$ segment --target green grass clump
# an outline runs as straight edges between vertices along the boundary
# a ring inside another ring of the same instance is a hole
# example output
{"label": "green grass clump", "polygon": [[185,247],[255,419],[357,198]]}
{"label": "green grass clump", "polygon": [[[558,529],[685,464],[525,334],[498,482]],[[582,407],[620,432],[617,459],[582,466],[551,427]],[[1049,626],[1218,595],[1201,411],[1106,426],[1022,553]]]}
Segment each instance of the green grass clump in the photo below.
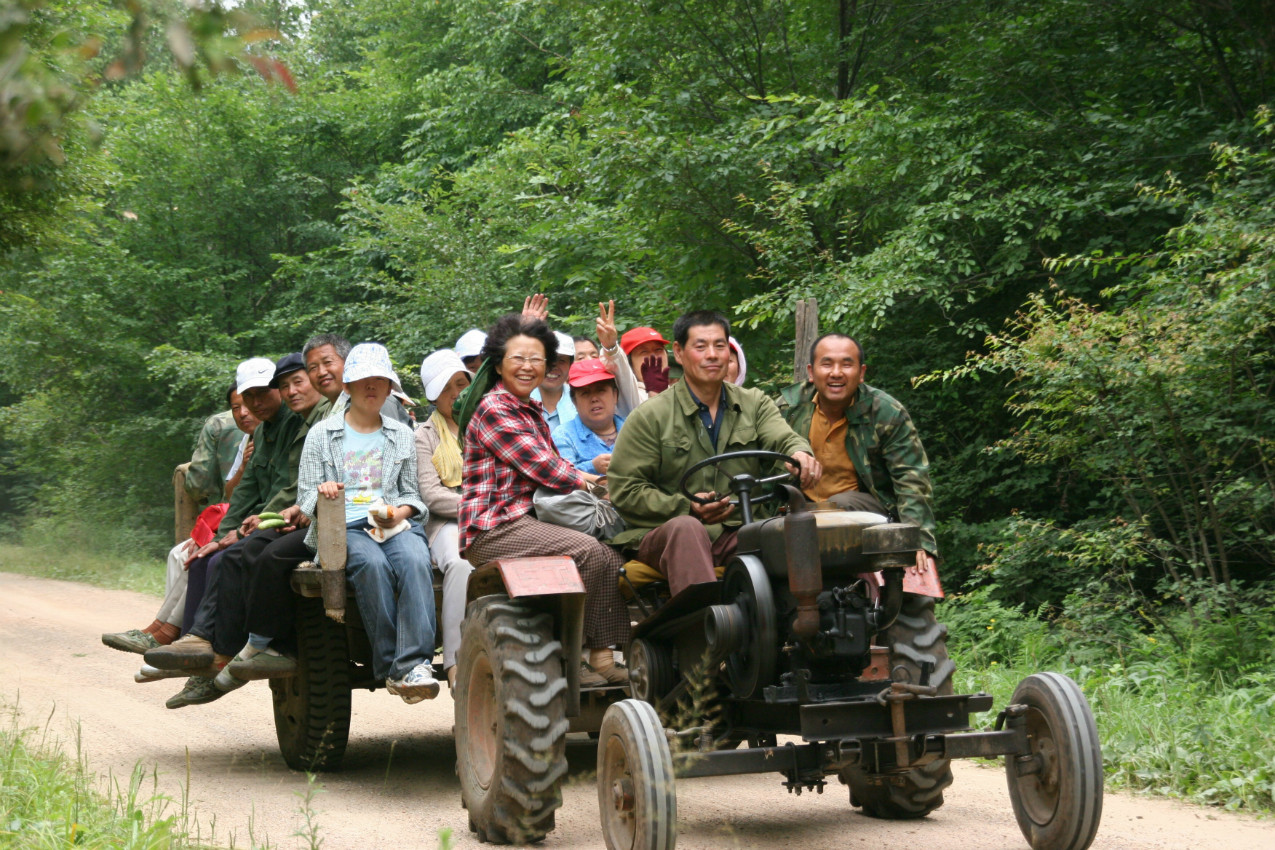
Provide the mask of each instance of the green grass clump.
{"label": "green grass clump", "polygon": [[[998,709],[1008,703],[1018,682],[1035,672],[1058,671],[1077,681],[1090,702],[1101,738],[1108,787],[1141,790],[1236,810],[1275,812],[1275,666],[1272,662],[1275,622],[1265,594],[1225,612],[1163,610],[1146,619],[1103,610],[1098,597],[1072,598],[1059,616],[1048,618],[1001,605],[977,592],[945,602],[938,615],[951,629],[949,648],[958,665],[957,692],[985,691],[993,695]],[[990,712],[979,721],[989,727],[996,717]]]}
{"label": "green grass clump", "polygon": [[77,757],[69,758],[47,736],[47,732],[21,727],[16,709],[9,709],[9,721],[0,731],[0,751],[4,752],[0,768],[0,845],[24,848],[123,848],[127,850],[144,850],[199,846],[190,842],[185,827],[188,818],[180,805],[157,791],[157,777],[137,765],[125,784],[113,780],[105,793],[99,790],[77,743]]}

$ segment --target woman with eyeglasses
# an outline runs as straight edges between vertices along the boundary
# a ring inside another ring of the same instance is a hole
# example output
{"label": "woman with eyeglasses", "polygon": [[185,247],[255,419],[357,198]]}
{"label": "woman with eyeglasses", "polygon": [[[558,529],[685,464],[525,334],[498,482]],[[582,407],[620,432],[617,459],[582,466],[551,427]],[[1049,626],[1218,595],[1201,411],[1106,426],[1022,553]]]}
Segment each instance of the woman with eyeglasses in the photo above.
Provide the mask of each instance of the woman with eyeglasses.
{"label": "woman with eyeglasses", "polygon": [[626,643],[630,627],[627,609],[620,596],[616,578],[624,560],[619,553],[589,535],[539,521],[533,517],[533,494],[540,485],[558,491],[589,488],[599,477],[577,469],[557,454],[539,402],[531,396],[544,378],[547,364],[558,356],[558,341],[543,321],[513,313],[502,318],[490,331],[482,352],[499,378],[479,402],[465,429],[462,496],[458,517],[461,553],[476,567],[503,558],[567,555],[575,561],[586,589],[584,639],[588,659],[581,673],[581,686],[596,687],[627,682],[627,670],[614,663],[612,647]]}

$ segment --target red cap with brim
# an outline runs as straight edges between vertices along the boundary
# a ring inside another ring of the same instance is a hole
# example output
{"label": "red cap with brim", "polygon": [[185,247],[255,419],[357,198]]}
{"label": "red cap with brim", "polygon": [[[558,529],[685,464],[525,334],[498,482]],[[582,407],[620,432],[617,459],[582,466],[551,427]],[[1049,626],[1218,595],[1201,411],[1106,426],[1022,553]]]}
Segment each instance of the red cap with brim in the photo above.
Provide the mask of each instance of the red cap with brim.
{"label": "red cap with brim", "polygon": [[572,363],[569,371],[568,382],[571,387],[580,388],[600,381],[615,380],[615,375],[609,371],[600,359],[588,359]]}
{"label": "red cap with brim", "polygon": [[620,346],[627,357],[633,350],[643,344],[650,342],[657,342],[663,345],[670,343],[651,327],[636,327],[623,334],[620,340]]}

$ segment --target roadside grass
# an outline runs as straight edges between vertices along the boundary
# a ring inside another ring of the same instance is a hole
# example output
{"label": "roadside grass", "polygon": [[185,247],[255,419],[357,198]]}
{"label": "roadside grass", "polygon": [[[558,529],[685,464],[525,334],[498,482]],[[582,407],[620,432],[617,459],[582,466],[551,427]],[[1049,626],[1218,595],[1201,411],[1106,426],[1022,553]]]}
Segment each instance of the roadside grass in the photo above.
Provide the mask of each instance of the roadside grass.
{"label": "roadside grass", "polygon": [[43,578],[80,582],[113,589],[123,589],[160,596],[164,593],[165,572],[164,561],[154,557],[121,555],[109,550],[97,552],[90,547],[72,542],[66,546],[60,543],[26,544],[9,540],[0,541],[0,571],[8,572]]}
{"label": "roadside grass", "polygon": [[[1176,797],[1207,805],[1265,814],[1275,813],[1275,667],[1270,662],[1268,610],[1254,609],[1251,621],[1233,624],[1221,631],[1206,623],[1188,629],[1181,621],[1120,636],[1093,620],[1069,621],[1065,616],[1051,623],[1011,609],[966,605],[959,599],[945,604],[939,616],[951,629],[949,648],[958,668],[957,692],[985,691],[993,695],[998,709],[1008,703],[1019,681],[1036,672],[1055,671],[1070,676],[1083,689],[1093,711],[1102,743],[1107,786]],[[987,728],[994,723],[996,712],[989,712],[975,721]],[[1235,634],[1238,647],[1228,651],[1223,636]]]}
{"label": "roadside grass", "polygon": [[4,753],[0,771],[0,845],[27,848],[123,848],[129,850],[211,847],[190,834],[187,805],[159,793],[157,777],[137,764],[126,781],[111,776],[105,792],[100,790],[77,740],[73,759],[48,734],[48,730],[22,726],[17,708],[7,708],[8,720],[0,730],[0,749]]}

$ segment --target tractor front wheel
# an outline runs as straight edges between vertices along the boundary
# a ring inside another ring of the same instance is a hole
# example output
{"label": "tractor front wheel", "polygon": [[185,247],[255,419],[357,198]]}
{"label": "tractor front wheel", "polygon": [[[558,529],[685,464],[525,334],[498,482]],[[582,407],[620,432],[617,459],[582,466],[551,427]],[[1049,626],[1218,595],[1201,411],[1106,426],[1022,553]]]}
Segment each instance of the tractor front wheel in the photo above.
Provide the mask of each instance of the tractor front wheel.
{"label": "tractor front wheel", "polygon": [[1058,673],[1038,673],[1027,678],[1017,687],[1011,702],[1026,707],[1024,719],[1031,752],[1006,758],[1007,779],[1012,806],[1020,828],[1034,850],[1085,850],[1093,840],[1101,817],[1103,797],[1103,767],[1100,745],[1093,716],[1083,693],[1071,679]]}

